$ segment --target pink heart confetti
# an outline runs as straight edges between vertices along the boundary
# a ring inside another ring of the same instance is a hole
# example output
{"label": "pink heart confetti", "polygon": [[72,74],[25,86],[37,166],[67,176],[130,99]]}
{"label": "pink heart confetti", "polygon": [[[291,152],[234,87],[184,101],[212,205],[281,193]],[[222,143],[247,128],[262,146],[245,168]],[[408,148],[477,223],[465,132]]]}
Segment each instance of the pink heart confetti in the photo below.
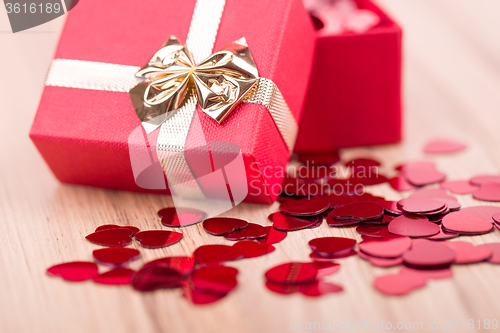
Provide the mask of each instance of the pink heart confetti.
{"label": "pink heart confetti", "polygon": [[490,221],[484,220],[476,216],[475,214],[463,210],[461,211],[453,212],[445,216],[442,221],[442,226],[447,230],[464,234],[478,234],[487,233],[493,230],[493,225]]}
{"label": "pink heart confetti", "polygon": [[478,200],[500,202],[500,183],[488,183],[481,185],[481,187],[472,193],[474,198]]}
{"label": "pink heart confetti", "polygon": [[404,274],[390,274],[388,275],[380,276],[375,279],[374,284],[375,288],[381,292],[388,295],[404,295],[409,293],[415,289],[420,288],[426,285],[427,279],[419,275]]}
{"label": "pink heart confetti", "polygon": [[463,241],[454,241],[444,243],[455,251],[456,255],[454,262],[456,264],[468,264],[480,262],[489,259],[493,254],[491,250],[487,247],[475,246],[471,243]]}
{"label": "pink heart confetti", "polygon": [[456,255],[454,250],[453,250],[444,243],[420,239],[419,242],[414,242],[411,249],[403,255],[404,262],[410,266],[419,267],[427,267],[447,265],[453,263]]}
{"label": "pink heart confetti", "polygon": [[424,268],[415,268],[406,266],[402,266],[398,274],[405,275],[415,275],[423,277],[426,279],[447,279],[453,277],[453,272],[450,267],[428,269]]}
{"label": "pink heart confetti", "polygon": [[477,217],[486,221],[490,221],[493,223],[495,222],[493,218],[494,214],[500,213],[500,207],[498,206],[491,206],[484,205],[480,206],[472,206],[461,209],[462,212],[468,212],[473,214],[477,216]]}
{"label": "pink heart confetti", "polygon": [[403,263],[403,258],[401,257],[386,259],[388,258],[381,258],[370,256],[360,251],[358,254],[360,258],[367,260],[373,265],[379,267],[392,267],[397,266]]}
{"label": "pink heart confetti", "polygon": [[404,176],[400,175],[398,175],[388,180],[390,186],[397,191],[408,191],[416,189],[417,187],[409,183]]}
{"label": "pink heart confetti", "polygon": [[450,192],[458,194],[469,194],[478,189],[479,187],[475,185],[472,185],[469,181],[463,180],[457,180],[455,181],[445,181],[441,183],[440,184],[440,188],[449,190]]}
{"label": "pink heart confetti", "polygon": [[386,258],[396,258],[401,256],[407,251],[411,248],[412,242],[410,237],[404,236],[397,236],[393,236],[387,237],[381,239],[377,238],[365,238],[359,245],[360,250],[369,255],[377,257]]}
{"label": "pink heart confetti", "polygon": [[429,199],[412,198],[403,199],[398,201],[397,206],[403,211],[409,213],[422,213],[426,214],[433,213],[439,211],[445,207],[446,203],[437,200]]}
{"label": "pink heart confetti", "polygon": [[431,222],[424,216],[419,216],[404,215],[397,217],[390,222],[388,226],[388,231],[393,234],[404,236],[415,237],[425,237],[435,235],[440,232],[440,226],[437,225]]}
{"label": "pink heart confetti", "polygon": [[492,255],[488,260],[489,263],[500,264],[500,243],[488,243],[477,247],[481,247],[483,246],[488,248],[492,253]]}
{"label": "pink heart confetti", "polygon": [[424,148],[424,152],[428,154],[441,154],[452,153],[460,151],[466,149],[467,145],[461,142],[453,140],[447,139],[443,139],[437,138],[439,139],[434,139],[430,141],[426,144]]}
{"label": "pink heart confetti", "polygon": [[500,175],[478,175],[480,176],[476,176],[470,179],[470,183],[475,186],[481,186],[490,183],[495,183],[500,184]]}

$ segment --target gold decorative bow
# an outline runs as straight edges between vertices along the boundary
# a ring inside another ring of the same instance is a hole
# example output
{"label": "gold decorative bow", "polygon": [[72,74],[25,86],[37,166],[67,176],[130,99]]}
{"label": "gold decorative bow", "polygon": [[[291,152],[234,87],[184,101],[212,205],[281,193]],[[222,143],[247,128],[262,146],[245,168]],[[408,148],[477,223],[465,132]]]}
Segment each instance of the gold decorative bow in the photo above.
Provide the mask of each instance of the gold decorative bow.
{"label": "gold decorative bow", "polygon": [[199,64],[195,64],[192,56],[186,46],[181,44],[177,37],[171,36],[167,42],[153,56],[146,65],[136,73],[136,77],[145,79],[129,91],[136,113],[148,132],[155,129],[168,118],[171,112],[177,109],[193,94],[197,95],[198,102],[203,111],[219,123],[223,121],[258,81],[258,72],[254,61],[244,38],[229,44],[220,51],[215,53]]}

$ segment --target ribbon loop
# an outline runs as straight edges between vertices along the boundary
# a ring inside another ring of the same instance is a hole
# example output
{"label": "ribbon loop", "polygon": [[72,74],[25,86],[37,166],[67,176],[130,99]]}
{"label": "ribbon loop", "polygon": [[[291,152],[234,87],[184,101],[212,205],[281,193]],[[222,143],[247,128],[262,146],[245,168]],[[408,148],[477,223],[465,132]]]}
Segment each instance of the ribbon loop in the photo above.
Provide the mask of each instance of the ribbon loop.
{"label": "ribbon loop", "polygon": [[[198,102],[203,111],[218,122],[222,122],[250,91],[258,80],[258,72],[245,39],[243,38],[230,44],[218,52],[210,56],[199,64],[195,63],[186,46],[182,45],[176,37],[172,36],[153,56],[144,67],[136,73],[136,77],[145,79],[129,91],[136,112],[148,133],[157,128],[164,121],[169,118],[172,111],[179,109],[192,94],[196,94]],[[161,115],[165,116],[161,123],[157,120]]]}

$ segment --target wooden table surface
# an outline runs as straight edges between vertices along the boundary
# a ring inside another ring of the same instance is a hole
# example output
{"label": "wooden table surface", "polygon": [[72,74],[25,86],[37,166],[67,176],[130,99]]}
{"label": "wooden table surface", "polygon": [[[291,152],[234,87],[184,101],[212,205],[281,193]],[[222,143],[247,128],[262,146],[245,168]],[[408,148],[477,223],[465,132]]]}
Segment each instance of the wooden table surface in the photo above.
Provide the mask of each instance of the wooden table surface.
{"label": "wooden table surface", "polygon": [[[23,33],[11,34],[5,11],[0,10],[0,328],[0,332],[108,332],[294,332],[291,321],[302,322],[328,320],[339,322],[362,320],[374,322],[422,322],[425,331],[429,321],[439,320],[440,331],[463,331],[443,329],[444,320],[500,319],[500,266],[485,263],[453,267],[453,279],[429,282],[427,286],[405,297],[387,297],[373,289],[373,277],[397,270],[376,268],[358,257],[343,258],[341,271],[325,280],[340,284],[346,289],[343,293],[312,299],[298,295],[284,296],[271,293],[265,288],[263,274],[269,268],[282,262],[308,260],[308,240],[320,236],[343,236],[360,238],[353,229],[333,229],[324,224],[318,229],[290,233],[273,254],[230,264],[240,270],[238,288],[222,301],[209,306],[193,306],[182,297],[179,290],[164,290],[143,294],[126,287],[101,286],[88,282],[76,284],[45,276],[46,268],[62,261],[91,260],[91,251],[97,247],[83,239],[98,226],[109,223],[136,225],[142,229],[161,229],[155,214],[158,209],[170,204],[170,197],[120,192],[58,184],[29,139],[28,134],[43,87],[44,80],[63,22],[62,18]],[[440,136],[459,138],[470,144],[466,151],[455,155],[431,157],[450,179],[465,179],[480,173],[498,173],[500,169],[500,36],[499,22],[500,0],[380,0],[381,4],[403,25],[405,32],[405,139],[403,144],[342,150],[343,157],[372,155],[384,162],[388,172],[395,165],[405,160],[425,157],[422,152],[422,144],[431,137]],[[169,255],[188,255],[201,244],[230,242],[206,234],[199,225],[183,229],[184,240],[166,249],[142,250],[143,258],[131,266],[137,269],[143,261]],[[243,204],[225,214],[268,225],[266,216],[277,209],[277,204],[270,206]],[[384,184],[369,188],[370,193],[396,199],[403,196]],[[476,243],[500,241],[499,230],[487,235],[461,238]],[[464,195],[458,197],[462,206],[484,204]],[[356,331],[366,331],[366,327],[359,327]]]}

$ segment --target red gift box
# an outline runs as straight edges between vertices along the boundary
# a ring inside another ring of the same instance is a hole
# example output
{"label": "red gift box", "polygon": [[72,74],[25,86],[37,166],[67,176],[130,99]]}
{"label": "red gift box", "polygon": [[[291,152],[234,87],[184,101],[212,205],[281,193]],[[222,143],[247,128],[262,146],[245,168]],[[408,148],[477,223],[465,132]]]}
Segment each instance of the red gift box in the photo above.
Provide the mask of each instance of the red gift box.
{"label": "red gift box", "polygon": [[[128,142],[129,134],[141,124],[134,110],[128,93],[46,86],[30,134],[31,138],[57,178],[62,182],[119,190],[169,194],[168,190],[147,190],[136,185],[130,160]],[[196,0],[177,1],[153,0],[143,2],[111,0],[104,1],[86,0],[79,3],[69,14],[54,58],[80,60],[134,66],[143,66],[172,34],[182,41],[186,40]],[[279,88],[295,119],[299,123],[314,54],[314,29],[309,17],[300,0],[227,0],[214,46],[214,52],[236,40],[245,37],[261,77],[272,80]],[[219,125],[198,107],[198,113],[207,142],[232,142],[240,147],[245,165],[249,187],[247,202],[272,203],[277,195],[277,187],[282,182],[283,173],[272,171],[285,168],[290,154],[269,112],[263,105],[242,103]]]}
{"label": "red gift box", "polygon": [[340,34],[329,34],[326,25],[317,31],[317,46],[310,84],[304,107],[295,149],[297,153],[329,151],[345,147],[393,143],[401,140],[401,44],[402,32],[397,23],[372,2],[368,0],[356,0],[359,9],[368,9],[379,15],[381,21],[377,26],[363,33],[347,32]]}

